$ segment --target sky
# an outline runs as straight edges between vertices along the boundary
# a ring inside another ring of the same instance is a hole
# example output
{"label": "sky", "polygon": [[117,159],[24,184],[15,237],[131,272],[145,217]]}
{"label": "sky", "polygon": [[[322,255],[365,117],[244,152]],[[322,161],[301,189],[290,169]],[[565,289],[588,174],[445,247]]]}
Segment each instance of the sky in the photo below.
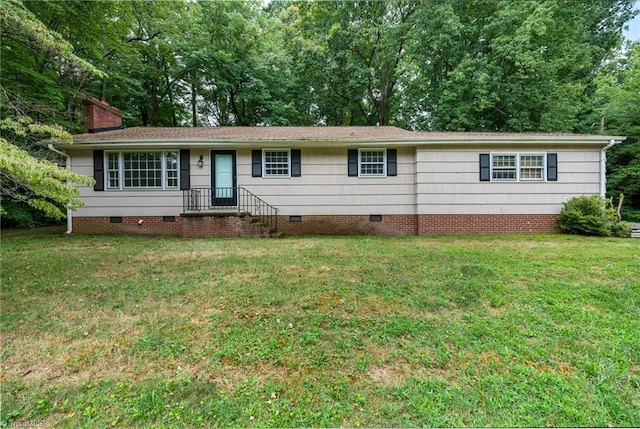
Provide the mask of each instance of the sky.
{"label": "sky", "polygon": [[[640,14],[633,19],[633,20],[628,23],[628,30],[624,31],[624,35],[625,35],[627,39],[635,41],[640,41]],[[640,0],[635,2],[635,9],[638,10],[640,9]]]}

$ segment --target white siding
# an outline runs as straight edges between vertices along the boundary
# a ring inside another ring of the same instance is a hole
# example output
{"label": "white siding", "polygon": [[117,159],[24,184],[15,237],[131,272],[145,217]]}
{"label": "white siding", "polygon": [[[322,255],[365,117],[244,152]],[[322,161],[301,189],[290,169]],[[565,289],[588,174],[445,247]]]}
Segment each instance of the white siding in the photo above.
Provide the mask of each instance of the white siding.
{"label": "white siding", "polygon": [[349,177],[347,173],[347,148],[303,148],[301,152],[301,177],[281,178],[251,177],[251,150],[238,150],[238,185],[246,188],[270,204],[280,209],[281,215],[335,215],[358,214],[415,214],[415,165],[413,148],[399,148],[397,153],[398,175],[391,177],[370,178]]}
{"label": "white siding", "polygon": [[[347,172],[347,148],[301,148],[301,177],[279,178],[251,177],[251,149],[237,149],[237,185],[245,188],[279,209],[281,215],[418,214],[557,214],[563,203],[575,195],[599,194],[599,148],[524,150],[513,147],[496,150],[465,147],[461,149],[401,147],[397,149],[397,176],[374,178],[348,177]],[[86,204],[75,211],[78,216],[144,216],[179,215],[182,211],[182,190],[110,190],[95,192],[92,187],[80,186],[80,199]],[[479,154],[491,152],[545,152],[558,154],[558,182],[479,182]],[[211,187],[210,148],[195,148],[190,150],[191,187]],[[72,157],[72,169],[79,174],[93,176],[93,153],[88,150],[69,150]],[[196,163],[202,154],[204,166],[200,168]]]}
{"label": "white siding", "polygon": [[[182,212],[182,191],[178,190],[116,190],[94,191],[92,187],[79,185],[80,199],[85,205],[76,209],[73,215],[82,216],[176,216]],[[74,172],[93,177],[93,153],[89,151],[68,151],[72,158],[71,167]],[[191,164],[192,173],[199,168],[195,165],[197,158],[191,153]]]}
{"label": "white siding", "polygon": [[[577,195],[599,194],[599,149],[561,150],[543,150],[514,148],[486,149],[434,150],[420,147],[416,152],[417,164],[416,172],[417,210],[419,214],[555,214],[559,212],[563,202]],[[479,154],[492,152],[515,153],[517,152],[558,153],[558,182],[480,182],[479,177]]]}
{"label": "white siding", "polygon": [[[191,161],[191,171],[190,186],[193,188],[202,188],[211,186],[210,174],[211,170],[210,157],[210,150],[198,148],[200,149],[191,149],[190,153]],[[201,168],[196,165],[201,155],[203,156],[203,167]]]}
{"label": "white siding", "polygon": [[[281,215],[305,215],[320,214],[324,215],[351,214],[415,214],[415,165],[413,148],[398,148],[397,167],[399,175],[391,177],[371,178],[347,177],[347,148],[313,149],[301,149],[302,177],[285,178],[251,177],[251,149],[237,150],[237,185],[243,187],[279,209]],[[75,210],[78,216],[126,216],[179,215],[182,211],[182,190],[116,190],[94,191],[92,187],[80,186],[80,198],[86,205]],[[211,187],[211,151],[207,149],[192,149],[190,154],[191,174],[191,187]],[[70,151],[72,158],[72,169],[77,173],[93,176],[93,154],[89,151]],[[199,156],[203,155],[203,168],[197,166]]]}

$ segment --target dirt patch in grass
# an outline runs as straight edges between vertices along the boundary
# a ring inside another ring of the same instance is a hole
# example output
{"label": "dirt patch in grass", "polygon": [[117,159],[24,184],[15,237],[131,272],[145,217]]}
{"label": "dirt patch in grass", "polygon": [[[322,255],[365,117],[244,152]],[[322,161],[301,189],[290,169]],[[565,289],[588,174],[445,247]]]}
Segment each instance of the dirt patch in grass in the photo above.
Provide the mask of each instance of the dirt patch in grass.
{"label": "dirt patch in grass", "polygon": [[551,365],[540,362],[529,362],[528,365],[529,366],[536,369],[537,371],[545,373],[552,373],[561,376],[567,376],[575,373],[575,368],[570,364],[566,362],[558,362],[557,364]]}
{"label": "dirt patch in grass", "polygon": [[262,386],[269,382],[274,383],[278,383],[291,382],[302,378],[301,374],[288,372],[287,368],[266,364],[261,365],[251,366],[223,365],[220,367],[213,367],[205,365],[189,365],[181,369],[180,373],[184,375],[187,374],[194,379],[205,380],[220,387],[226,393],[232,393],[241,385],[247,382],[248,379],[252,379]]}
{"label": "dirt patch in grass", "polygon": [[101,342],[96,340],[89,340],[68,345],[67,341],[63,341],[58,337],[47,336],[39,339],[15,339],[11,341],[11,347],[23,352],[15,353],[3,359],[2,376],[3,382],[13,379],[21,379],[25,381],[47,381],[64,378],[75,372],[73,364],[77,359],[77,364],[92,367],[97,363],[91,358],[101,346]]}
{"label": "dirt patch in grass", "polygon": [[245,284],[254,281],[258,275],[258,274],[252,271],[245,272],[232,272],[224,274],[220,279],[222,283],[227,285],[232,284]]}
{"label": "dirt patch in grass", "polygon": [[506,372],[509,362],[504,361],[502,357],[499,353],[492,351],[486,351],[478,352],[467,350],[465,350],[457,354],[447,363],[447,367],[456,368],[463,371],[469,371],[476,376],[483,374],[491,373],[493,374]]}
{"label": "dirt patch in grass", "polygon": [[368,376],[375,382],[390,387],[398,387],[404,384],[409,376],[416,374],[416,369],[407,363],[398,363],[393,365],[377,366],[368,370]]}
{"label": "dirt patch in grass", "polygon": [[445,381],[452,385],[458,385],[457,374],[457,369],[453,367],[443,368],[426,367],[419,364],[413,364],[406,362],[396,362],[392,364],[372,367],[367,372],[368,378],[378,384],[393,388],[401,387],[411,378],[423,380],[432,379],[437,379]]}
{"label": "dirt patch in grass", "polygon": [[131,259],[141,262],[152,262],[175,261],[182,261],[199,260],[223,258],[229,256],[229,253],[218,251],[194,251],[190,252],[172,252],[162,253],[158,252],[144,253],[135,256]]}

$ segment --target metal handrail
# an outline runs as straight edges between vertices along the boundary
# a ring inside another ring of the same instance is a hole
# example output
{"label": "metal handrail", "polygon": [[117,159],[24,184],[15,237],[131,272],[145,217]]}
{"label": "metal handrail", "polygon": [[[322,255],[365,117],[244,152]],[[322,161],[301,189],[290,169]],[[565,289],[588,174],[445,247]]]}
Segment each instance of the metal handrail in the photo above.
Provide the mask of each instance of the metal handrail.
{"label": "metal handrail", "polygon": [[227,211],[232,212],[236,212],[240,215],[246,215],[257,219],[273,233],[277,233],[279,209],[272,206],[245,188],[243,187],[224,187],[220,188],[191,188],[187,190],[183,190],[183,213],[196,213],[205,211],[218,212]]}

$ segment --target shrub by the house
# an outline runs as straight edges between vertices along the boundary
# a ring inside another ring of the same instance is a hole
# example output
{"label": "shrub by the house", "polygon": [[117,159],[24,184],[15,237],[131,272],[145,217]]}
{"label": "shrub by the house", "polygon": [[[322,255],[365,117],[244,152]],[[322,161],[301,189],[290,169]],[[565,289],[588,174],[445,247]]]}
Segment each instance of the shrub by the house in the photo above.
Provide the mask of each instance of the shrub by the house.
{"label": "shrub by the house", "polygon": [[573,197],[564,203],[559,217],[558,224],[561,230],[566,233],[586,235],[605,236],[628,236],[630,229],[628,223],[618,221],[615,210],[611,205],[610,201],[597,195]]}

